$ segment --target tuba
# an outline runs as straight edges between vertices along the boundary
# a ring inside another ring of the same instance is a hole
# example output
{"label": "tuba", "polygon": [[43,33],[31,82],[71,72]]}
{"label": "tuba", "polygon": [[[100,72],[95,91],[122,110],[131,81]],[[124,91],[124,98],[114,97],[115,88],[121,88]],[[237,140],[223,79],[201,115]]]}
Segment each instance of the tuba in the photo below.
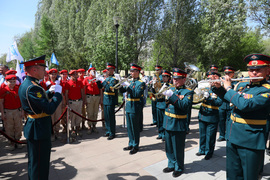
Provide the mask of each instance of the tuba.
{"label": "tuba", "polygon": [[187,63],[189,62],[184,62],[185,68],[186,73],[187,71],[187,75],[185,85],[186,87],[192,89],[190,90],[194,90],[197,86],[198,84],[196,79],[192,78],[192,75],[196,72],[200,71],[200,69],[194,65]]}

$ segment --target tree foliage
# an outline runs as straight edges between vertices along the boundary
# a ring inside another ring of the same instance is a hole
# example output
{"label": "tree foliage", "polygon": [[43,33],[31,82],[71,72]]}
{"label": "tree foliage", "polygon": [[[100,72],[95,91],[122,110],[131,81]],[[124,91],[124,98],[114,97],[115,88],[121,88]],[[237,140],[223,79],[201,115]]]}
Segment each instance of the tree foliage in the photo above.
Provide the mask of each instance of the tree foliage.
{"label": "tree foliage", "polygon": [[[170,71],[172,67],[177,67],[184,68],[183,62],[188,62],[197,65],[203,70],[207,70],[210,64],[216,64],[221,67],[225,65],[231,65],[243,70],[245,66],[242,62],[242,58],[249,53],[263,51],[262,36],[257,30],[249,31],[246,25],[247,12],[246,5],[247,1],[241,0],[234,1],[230,0],[153,0],[72,0],[68,1],[64,0],[40,0],[38,4],[38,9],[36,15],[35,28],[19,37],[18,42],[18,46],[22,56],[26,59],[30,59],[39,55],[46,54],[49,59],[54,51],[61,68],[69,69],[88,68],[90,63],[98,69],[103,70],[107,61],[115,64],[115,54],[116,30],[113,21],[113,16],[120,16],[121,20],[119,24],[118,45],[118,69],[126,70],[129,69],[129,63],[133,62],[143,66],[147,70],[153,70],[155,64],[159,64]],[[266,0],[260,0],[258,4],[262,12],[268,5]],[[265,11],[264,21],[269,16],[269,13]]]}

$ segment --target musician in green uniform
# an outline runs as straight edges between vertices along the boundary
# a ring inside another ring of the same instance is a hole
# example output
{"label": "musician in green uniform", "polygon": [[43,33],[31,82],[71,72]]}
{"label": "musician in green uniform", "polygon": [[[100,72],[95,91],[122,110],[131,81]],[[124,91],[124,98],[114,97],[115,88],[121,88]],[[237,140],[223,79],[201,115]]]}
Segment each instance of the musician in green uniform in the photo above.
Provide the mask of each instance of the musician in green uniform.
{"label": "musician in green uniform", "polygon": [[231,78],[226,75],[223,81],[224,87],[218,82],[213,83],[214,86],[213,91],[221,97],[233,104],[233,109],[228,123],[227,124],[226,138],[227,142],[226,150],[227,156],[226,161],[227,179],[238,179],[253,180],[258,179],[259,173],[261,169],[261,164],[263,160],[265,147],[266,147],[265,133],[267,120],[266,119],[269,112],[270,98],[270,85],[266,82],[266,77],[269,73],[268,66],[270,62],[270,56],[259,54],[250,54],[243,59],[247,63],[248,73],[251,78],[260,77],[263,79],[254,79],[250,80],[250,83],[243,83],[243,85],[238,86],[236,91],[232,89]]}
{"label": "musician in green uniform", "polygon": [[[151,100],[152,114],[153,119],[153,123],[150,125],[157,125],[157,111],[156,107],[157,103],[155,98],[154,100],[150,95]],[[155,68],[156,73],[159,74],[159,79],[161,82],[162,78],[162,66],[158,65],[156,65]],[[152,80],[150,83],[152,87],[151,90],[152,93],[155,93],[154,88],[155,83],[153,82],[157,80]],[[156,78],[158,77],[153,77]]]}
{"label": "musician in green uniform", "polygon": [[24,135],[27,140],[28,156],[28,178],[31,180],[42,180],[48,179],[49,173],[50,158],[51,148],[51,139],[52,123],[51,116],[55,111],[62,100],[62,94],[61,96],[62,87],[59,85],[50,86],[52,87],[47,91],[44,90],[39,83],[39,80],[44,78],[45,72],[45,55],[44,55],[37,58],[24,62],[25,70],[27,74],[25,81],[21,85],[19,89],[19,95],[21,102],[23,110],[27,113],[27,119],[26,123],[24,127]]}
{"label": "musician in green uniform", "polygon": [[100,89],[104,88],[103,105],[104,111],[105,123],[106,131],[105,136],[108,136],[107,140],[111,140],[115,138],[116,125],[115,116],[115,104],[116,106],[118,101],[117,98],[116,93],[112,87],[114,87],[118,82],[118,80],[114,77],[114,73],[115,67],[113,64],[107,63],[108,77],[101,83],[97,78],[97,84]]}
{"label": "musician in green uniform", "polygon": [[[221,106],[222,102],[222,100],[214,93],[213,93],[211,89],[208,89],[208,91],[204,92],[204,99],[200,107],[199,116],[198,115],[199,123],[200,141],[199,152],[195,154],[198,156],[203,155],[205,155],[205,160],[209,160],[212,156],[214,152],[216,137],[217,130],[219,119],[219,106]],[[221,75],[219,73],[215,72],[211,72],[207,73],[207,75],[208,79],[209,78],[213,77],[213,79],[219,79]]]}
{"label": "musician in green uniform", "polygon": [[[218,123],[219,129],[219,138],[217,140],[218,142],[223,141],[225,141],[226,127],[226,123],[229,121],[231,113],[232,108],[227,100],[223,99],[223,103],[222,104],[219,108],[219,125]],[[224,74],[230,76],[228,77],[233,78],[235,74],[235,69],[233,67],[229,66],[223,66]],[[232,89],[233,89],[235,84],[237,84],[237,81],[233,81],[232,84]]]}
{"label": "musician in green uniform", "polygon": [[173,83],[175,87],[173,87],[162,94],[168,97],[167,106],[165,112],[165,118],[164,116],[163,126],[165,129],[165,147],[166,153],[168,160],[168,167],[164,168],[163,171],[165,173],[173,172],[172,177],[178,177],[183,173],[184,169],[184,154],[185,142],[187,127],[187,115],[191,107],[192,101],[192,92],[185,88],[185,84],[187,73],[179,68],[173,68]]}
{"label": "musician in green uniform", "polygon": [[141,102],[143,102],[143,95],[145,88],[145,84],[141,79],[140,81],[139,75],[141,68],[141,67],[137,65],[132,63],[130,68],[130,72],[133,79],[131,82],[123,82],[122,85],[125,86],[120,89],[121,93],[126,92],[127,92],[126,105],[126,112],[127,128],[129,140],[128,146],[124,148],[125,151],[130,150],[130,155],[137,153],[139,149],[140,133],[140,117],[141,109],[143,105]]}
{"label": "musician in green uniform", "polygon": [[[166,104],[165,100],[165,96],[162,94],[157,96],[156,95],[157,109],[157,119],[158,135],[157,139],[160,139],[165,140],[165,131],[163,125],[163,121],[165,113]],[[162,79],[163,83],[162,84],[162,88],[159,90],[161,91],[165,88],[166,88],[172,85],[169,83],[171,78],[171,73],[169,71],[165,70],[163,70],[162,73]],[[157,91],[156,93],[158,93]]]}
{"label": "musician in green uniform", "polygon": [[211,65],[210,66],[210,72],[218,72],[218,66],[213,64]]}

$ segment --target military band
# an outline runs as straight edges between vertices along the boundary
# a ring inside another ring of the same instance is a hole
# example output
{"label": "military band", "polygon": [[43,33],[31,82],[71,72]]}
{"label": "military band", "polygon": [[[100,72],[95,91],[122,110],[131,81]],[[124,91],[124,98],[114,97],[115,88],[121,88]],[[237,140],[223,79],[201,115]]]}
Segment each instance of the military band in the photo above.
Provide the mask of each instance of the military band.
{"label": "military band", "polygon": [[[16,81],[15,71],[8,71],[5,80],[0,89],[0,108],[3,120],[8,118],[8,112],[15,112],[13,106],[20,117],[24,111],[27,115],[27,120],[24,127],[24,135],[27,140],[28,156],[28,179],[48,179],[51,148],[51,141],[60,140],[60,123],[52,127],[63,111],[66,105],[83,116],[85,116],[85,111],[81,109],[86,106],[87,117],[92,120],[97,120],[100,104],[104,114],[107,140],[113,140],[116,136],[116,128],[115,107],[118,103],[117,92],[126,93],[125,104],[128,141],[127,146],[122,149],[132,155],[139,151],[140,139],[140,133],[143,129],[143,109],[145,105],[148,92],[146,85],[146,81],[139,78],[142,67],[134,63],[130,64],[131,79],[120,81],[114,73],[116,67],[110,63],[106,64],[105,78],[98,76],[94,67],[87,71],[89,77],[84,77],[84,69],[68,71],[64,70],[60,71],[61,78],[57,75],[58,70],[54,68],[45,72],[45,55],[37,58],[24,62],[25,70],[28,74],[22,84]],[[207,74],[208,80],[220,80],[208,82],[212,85],[204,92],[198,116],[199,131],[200,135],[197,156],[204,155],[205,160],[211,159],[214,153],[215,141],[226,141],[226,165],[227,179],[257,179],[262,170],[264,157],[270,126],[269,120],[270,92],[270,84],[267,82],[270,70],[270,57],[262,54],[250,54],[243,59],[247,64],[249,77],[254,78],[249,81],[232,81],[235,75],[235,69],[231,66],[223,66],[224,78],[219,74],[217,65],[211,65]],[[157,139],[165,140],[165,149],[168,163],[162,172],[167,173],[172,172],[172,177],[178,177],[184,173],[185,142],[188,132],[194,93],[186,84],[188,72],[174,67],[172,71],[162,70],[162,66],[156,65],[154,79],[149,82],[151,94],[152,114],[153,121],[151,125],[157,125],[158,131]],[[75,137],[82,134],[81,130],[86,123],[78,116],[70,113],[71,134]],[[98,133],[95,122],[88,121],[88,135],[94,132]],[[5,123],[8,133],[17,140],[21,137],[17,129],[15,134],[9,133],[9,124]],[[7,104],[9,97],[13,99],[16,104]],[[66,122],[62,122],[63,132],[67,130]],[[13,142],[9,150],[14,150],[15,146]],[[10,89],[10,82],[17,85]],[[21,103],[17,102],[16,90]],[[220,132],[217,140],[217,132]],[[22,123],[18,123],[21,127]],[[20,104],[23,110],[21,111]]]}

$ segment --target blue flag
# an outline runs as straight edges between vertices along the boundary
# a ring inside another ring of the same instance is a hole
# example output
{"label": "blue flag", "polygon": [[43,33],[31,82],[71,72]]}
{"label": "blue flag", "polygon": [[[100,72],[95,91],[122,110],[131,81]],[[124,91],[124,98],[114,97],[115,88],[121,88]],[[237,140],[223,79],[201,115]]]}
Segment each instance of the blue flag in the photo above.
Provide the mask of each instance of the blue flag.
{"label": "blue flag", "polygon": [[59,64],[54,53],[52,53],[51,62],[52,63],[58,65],[59,65]]}

